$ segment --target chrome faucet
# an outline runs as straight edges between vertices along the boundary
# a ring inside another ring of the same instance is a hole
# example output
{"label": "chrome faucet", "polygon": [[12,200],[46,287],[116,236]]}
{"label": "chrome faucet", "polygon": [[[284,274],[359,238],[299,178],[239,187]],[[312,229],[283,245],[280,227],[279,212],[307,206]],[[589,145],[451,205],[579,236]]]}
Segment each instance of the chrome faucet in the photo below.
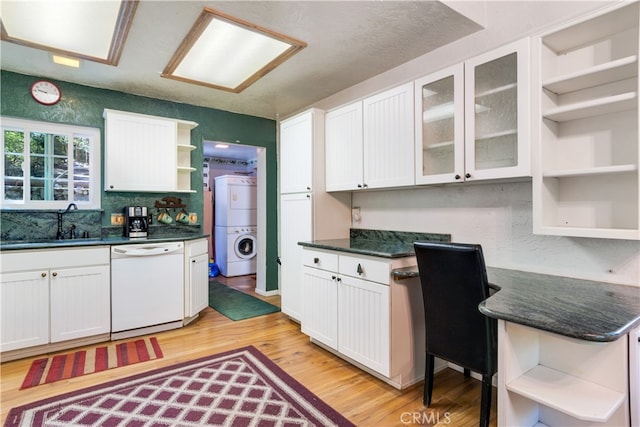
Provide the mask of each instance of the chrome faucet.
{"label": "chrome faucet", "polygon": [[62,240],[65,238],[65,234],[70,234],[70,238],[73,239],[75,238],[75,232],[76,226],[73,224],[68,232],[63,232],[62,221],[62,215],[67,213],[73,210],[78,210],[76,203],[70,203],[65,210],[58,210],[57,215],[57,222],[58,228],[56,236],[56,240]]}

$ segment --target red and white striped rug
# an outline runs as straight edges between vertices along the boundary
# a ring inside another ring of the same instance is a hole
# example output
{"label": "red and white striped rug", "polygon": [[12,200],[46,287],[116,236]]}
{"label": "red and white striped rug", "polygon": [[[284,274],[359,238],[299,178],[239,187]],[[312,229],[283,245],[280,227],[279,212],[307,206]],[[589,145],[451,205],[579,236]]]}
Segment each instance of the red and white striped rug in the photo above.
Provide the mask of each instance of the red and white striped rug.
{"label": "red and white striped rug", "polygon": [[116,344],[112,344],[87,350],[82,350],[71,353],[58,355],[33,361],[21,387],[23,389],[101,371],[164,357],[156,337],[150,337]]}

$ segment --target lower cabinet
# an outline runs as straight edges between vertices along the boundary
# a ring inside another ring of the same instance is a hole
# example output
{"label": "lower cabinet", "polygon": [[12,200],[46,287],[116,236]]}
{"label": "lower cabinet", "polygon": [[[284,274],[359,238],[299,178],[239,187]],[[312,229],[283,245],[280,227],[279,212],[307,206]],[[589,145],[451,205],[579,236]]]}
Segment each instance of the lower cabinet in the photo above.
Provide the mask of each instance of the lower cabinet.
{"label": "lower cabinet", "polygon": [[50,342],[54,343],[106,333],[110,333],[110,269],[108,265],[60,269],[51,272],[50,279]]}
{"label": "lower cabinet", "polygon": [[184,315],[185,319],[185,324],[196,318],[199,312],[208,306],[208,239],[199,239],[192,241],[185,241],[185,299],[185,311]]}
{"label": "lower cabinet", "polygon": [[375,257],[346,255],[331,251],[305,249],[303,251],[303,273],[302,296],[303,303],[301,330],[317,343],[400,389],[406,388],[424,378],[424,315],[419,281],[415,278],[396,282],[392,277],[393,270],[415,266],[415,258],[388,259]]}
{"label": "lower cabinet", "polygon": [[0,282],[1,312],[0,317],[1,325],[0,351],[4,352],[52,343],[56,343],[110,333],[110,286],[109,247],[66,249],[18,251],[0,254],[0,264],[2,268]]}

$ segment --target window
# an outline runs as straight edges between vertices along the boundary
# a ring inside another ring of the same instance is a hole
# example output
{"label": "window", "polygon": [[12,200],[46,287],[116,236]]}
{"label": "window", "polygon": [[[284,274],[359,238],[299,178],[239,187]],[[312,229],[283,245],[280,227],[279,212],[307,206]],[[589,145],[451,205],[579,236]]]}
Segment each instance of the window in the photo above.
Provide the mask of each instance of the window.
{"label": "window", "polygon": [[100,209],[99,181],[100,177],[100,129],[8,118],[2,118],[2,207],[10,209],[62,209],[72,202],[80,209]]}

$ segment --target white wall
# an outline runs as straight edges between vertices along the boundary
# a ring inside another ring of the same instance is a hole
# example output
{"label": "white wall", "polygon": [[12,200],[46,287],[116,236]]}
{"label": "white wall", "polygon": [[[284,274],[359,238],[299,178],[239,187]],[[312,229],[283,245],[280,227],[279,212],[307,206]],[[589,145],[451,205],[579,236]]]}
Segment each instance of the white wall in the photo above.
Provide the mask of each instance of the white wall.
{"label": "white wall", "polygon": [[[356,228],[451,233],[453,241],[481,243],[484,248],[487,265],[640,286],[640,243],[636,241],[578,238],[532,235],[532,191],[530,182],[497,184],[457,184],[402,190],[353,192],[352,205],[360,207],[362,220],[351,225]],[[539,33],[559,23],[599,8],[613,2],[543,1],[488,1],[486,7],[486,29],[423,56],[323,100],[311,106],[328,110],[404,82],[409,81],[523,37]]]}
{"label": "white wall", "polygon": [[454,242],[480,243],[483,248],[487,265],[504,268],[509,268],[638,286],[640,279],[640,243],[636,241],[560,237],[536,235],[532,233],[532,194],[530,182],[496,184],[455,184],[403,190],[355,192],[352,197],[352,205],[361,208],[361,222],[351,224],[356,228],[380,229],[406,231],[450,233]]}

